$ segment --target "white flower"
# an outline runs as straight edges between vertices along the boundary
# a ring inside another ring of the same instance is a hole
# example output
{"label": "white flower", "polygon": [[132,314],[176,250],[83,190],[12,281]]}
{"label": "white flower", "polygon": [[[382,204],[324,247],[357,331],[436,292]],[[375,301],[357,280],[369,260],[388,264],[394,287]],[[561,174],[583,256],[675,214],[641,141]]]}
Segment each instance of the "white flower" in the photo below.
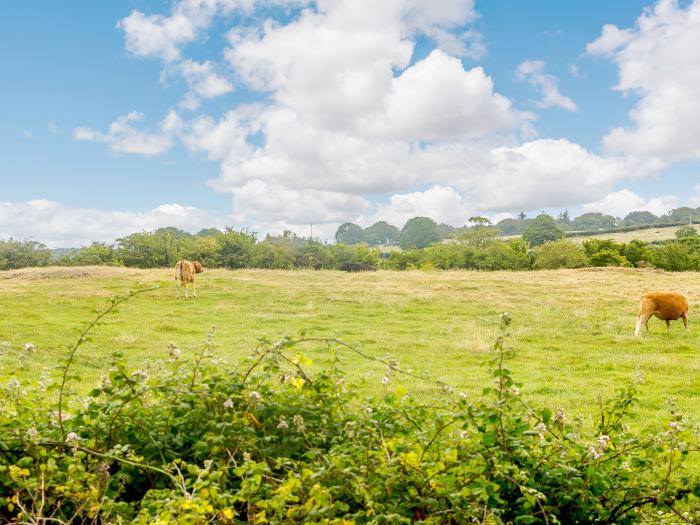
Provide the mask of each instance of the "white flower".
{"label": "white flower", "polygon": [[382,377],[381,382],[383,385],[387,385],[389,382],[389,378],[387,376],[383,376],[385,377]]}
{"label": "white flower", "polygon": [[228,409],[232,409],[234,405],[234,404],[231,398],[228,398],[228,399],[224,401],[223,406]]}
{"label": "white flower", "polygon": [[179,357],[181,353],[181,350],[173,344],[171,342],[169,345],[169,361],[171,362],[175,362]]}
{"label": "white flower", "polygon": [[464,392],[460,392],[459,395],[459,397],[463,400],[467,400],[467,394]]}
{"label": "white flower", "polygon": [[554,421],[562,425],[565,421],[565,415],[563,409],[557,409],[555,416],[553,418]]}
{"label": "white flower", "polygon": [[13,377],[9,380],[8,385],[9,389],[15,391],[19,391],[21,387],[21,383],[20,382],[17,378]]}
{"label": "white flower", "polygon": [[599,445],[601,450],[605,450],[609,441],[610,441],[610,437],[607,435],[601,435],[599,438]]}
{"label": "white flower", "polygon": [[535,427],[536,432],[539,434],[541,440],[544,439],[545,434],[547,430],[547,427],[545,423],[541,422],[539,422]]}
{"label": "white flower", "polygon": [[298,432],[303,433],[305,430],[305,422],[303,416],[299,415],[295,415],[293,418],[293,423],[295,427]]}
{"label": "white flower", "polygon": [[261,396],[259,392],[255,391],[252,391],[247,394],[247,396],[249,404],[253,405],[253,406],[258,404],[261,400]]}
{"label": "white flower", "polygon": [[64,411],[60,414],[58,410],[55,410],[52,412],[52,416],[55,422],[58,423],[60,419],[62,421],[66,421],[73,418],[71,414]]}
{"label": "white flower", "polygon": [[338,386],[343,385],[344,383],[344,377],[343,379],[342,377],[338,379],[335,384]]}
{"label": "white flower", "polygon": [[514,395],[518,395],[519,393],[519,389],[516,387],[511,387],[511,393]]}
{"label": "white flower", "polygon": [[77,433],[73,432],[69,432],[66,436],[65,441],[68,444],[72,446],[77,446],[79,442],[79,437]]}
{"label": "white flower", "polygon": [[669,426],[672,430],[677,431],[677,432],[682,430],[682,429],[681,425],[677,422],[675,421],[673,421],[669,423]]}
{"label": "white flower", "polygon": [[149,376],[148,372],[140,369],[137,369],[136,371],[132,373],[131,377],[134,381],[139,382],[144,382],[148,380]]}
{"label": "white flower", "polygon": [[278,429],[287,429],[290,427],[289,426],[284,416],[281,416],[279,422],[277,426]]}
{"label": "white flower", "polygon": [[466,439],[468,436],[468,432],[469,431],[465,430],[459,433],[459,437],[462,439]]}
{"label": "white flower", "polygon": [[28,439],[32,441],[36,440],[39,436],[39,432],[35,428],[31,428],[27,430],[26,435]]}
{"label": "white flower", "polygon": [[104,389],[111,388],[112,384],[109,378],[106,374],[102,374],[101,377],[101,387]]}
{"label": "white flower", "polygon": [[36,350],[36,346],[32,343],[29,342],[24,344],[23,348],[25,352],[35,352]]}
{"label": "white flower", "polygon": [[593,446],[589,446],[588,453],[588,455],[592,457],[594,459],[598,459],[602,456],[602,452],[601,452]]}
{"label": "white flower", "polygon": [[246,452],[243,455],[243,461],[245,462],[249,462],[251,460],[251,456],[250,453]]}
{"label": "white flower", "polygon": [[52,382],[49,373],[48,369],[44,368],[40,376],[38,383],[39,387],[42,392],[46,392],[46,391],[51,383]]}

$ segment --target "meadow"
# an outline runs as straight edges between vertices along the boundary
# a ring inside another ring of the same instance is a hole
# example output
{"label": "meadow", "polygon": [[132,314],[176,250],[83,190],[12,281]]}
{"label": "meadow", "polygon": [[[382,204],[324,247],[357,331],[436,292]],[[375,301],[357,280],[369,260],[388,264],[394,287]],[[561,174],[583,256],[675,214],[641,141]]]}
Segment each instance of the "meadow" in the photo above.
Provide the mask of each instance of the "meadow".
{"label": "meadow", "polygon": [[676,238],[675,233],[682,226],[667,226],[669,227],[647,228],[636,230],[597,234],[593,232],[589,235],[569,238],[575,242],[580,243],[587,239],[597,239],[604,240],[611,239],[620,243],[628,243],[634,240],[640,240],[645,242],[666,241],[672,240]]}
{"label": "meadow", "polygon": [[[109,366],[109,357],[116,349],[124,352],[130,367],[148,367],[168,358],[169,342],[179,346],[184,357],[191,356],[214,325],[214,353],[229,367],[257,346],[261,336],[273,341],[285,335],[295,336],[305,329],[307,336],[338,338],[377,358],[390,354],[400,366],[449,383],[471,396],[478,396],[489,379],[485,364],[492,341],[498,332],[499,313],[510,312],[514,320],[509,341],[518,354],[508,366],[516,379],[524,384],[521,394],[539,405],[559,408],[588,420],[595,414],[599,398],[608,398],[632,379],[644,377],[636,422],[657,426],[667,415],[666,399],[675,398],[681,411],[696,421],[700,413],[696,400],[700,385],[699,332],[695,328],[696,297],[700,296],[700,273],[669,273],[646,269],[613,268],[524,272],[417,271],[350,274],[332,271],[209,270],[198,276],[198,299],[176,300],[172,269],[146,270],[99,267],[62,268],[58,267],[0,272],[0,382],[5,385],[12,374],[24,381],[36,381],[42,370],[59,364],[79,332],[112,297],[142,286],[160,285],[158,289],[134,297],[98,326],[76,357],[75,369],[82,379],[78,387],[87,391]],[[668,335],[662,322],[652,318],[649,333],[635,340],[633,331],[639,295],[645,289],[671,289],[689,294],[691,333],[687,334],[679,323],[673,323]],[[367,394],[381,393],[385,368],[339,348],[338,356],[349,383]],[[439,387],[408,378],[392,377],[418,396],[435,396]],[[330,350],[323,344],[307,343],[302,350],[319,366],[329,357]],[[29,355],[21,350],[25,343],[33,343],[37,350]]]}

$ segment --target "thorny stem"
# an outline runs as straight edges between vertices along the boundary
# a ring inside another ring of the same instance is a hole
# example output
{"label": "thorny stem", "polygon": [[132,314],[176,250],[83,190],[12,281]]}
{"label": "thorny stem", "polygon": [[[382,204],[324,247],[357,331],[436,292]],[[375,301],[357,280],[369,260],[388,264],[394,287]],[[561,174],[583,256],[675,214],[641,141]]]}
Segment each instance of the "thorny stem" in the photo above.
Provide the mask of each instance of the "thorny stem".
{"label": "thorny stem", "polygon": [[63,370],[59,392],[58,413],[58,421],[61,431],[62,436],[65,440],[66,435],[63,423],[63,402],[68,372],[76,354],[81,345],[85,342],[87,334],[101,321],[101,319],[110,313],[119,305],[129,300],[135,296],[144,293],[155,290],[159,286],[154,286],[146,289],[133,291],[124,296],[116,298],[112,300],[110,306],[97,315],[97,316],[82,332],[79,336],[76,342],[69,353],[68,358]]}

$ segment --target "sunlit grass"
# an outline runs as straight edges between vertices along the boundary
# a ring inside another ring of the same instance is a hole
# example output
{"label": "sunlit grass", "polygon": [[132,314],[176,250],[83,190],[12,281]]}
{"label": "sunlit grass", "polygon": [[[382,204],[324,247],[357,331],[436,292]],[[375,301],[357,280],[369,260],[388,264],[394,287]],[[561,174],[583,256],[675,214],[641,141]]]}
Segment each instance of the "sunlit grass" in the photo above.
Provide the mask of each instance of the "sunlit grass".
{"label": "sunlit grass", "polygon": [[[675,322],[668,336],[662,321],[650,320],[651,333],[637,340],[632,335],[640,292],[647,289],[671,289],[687,293],[691,303],[690,320],[693,328],[695,297],[700,296],[700,274],[628,269],[592,269],[536,272],[384,272],[353,274],[324,271],[239,271],[209,270],[197,277],[199,298],[176,301],[172,271],[92,268],[0,272],[0,360],[3,385],[13,373],[28,381],[61,361],[78,332],[111,297],[144,285],[162,285],[158,290],[135,297],[99,326],[77,356],[76,371],[82,376],[81,389],[96,383],[114,350],[122,350],[134,367],[168,357],[168,342],[176,343],[185,354],[193,352],[211,327],[216,325],[215,350],[231,366],[258,344],[258,337],[276,338],[306,330],[311,336],[339,338],[379,358],[390,353],[402,366],[448,382],[471,395],[477,395],[488,379],[484,361],[498,326],[498,314],[506,310],[514,316],[511,342],[518,354],[510,368],[524,385],[522,392],[535,403],[556,406],[590,419],[600,397],[606,398],[629,381],[636,369],[644,374],[640,423],[657,423],[664,415],[667,396],[676,397],[679,407],[694,418],[700,415],[696,400],[700,389],[699,335],[687,333]],[[382,367],[341,351],[340,358],[349,381],[368,393],[381,391]],[[419,395],[433,395],[437,387],[406,380],[404,384]],[[317,344],[304,349],[318,364],[327,356],[327,348]],[[25,361],[18,360],[19,348],[30,341],[39,349]]]}

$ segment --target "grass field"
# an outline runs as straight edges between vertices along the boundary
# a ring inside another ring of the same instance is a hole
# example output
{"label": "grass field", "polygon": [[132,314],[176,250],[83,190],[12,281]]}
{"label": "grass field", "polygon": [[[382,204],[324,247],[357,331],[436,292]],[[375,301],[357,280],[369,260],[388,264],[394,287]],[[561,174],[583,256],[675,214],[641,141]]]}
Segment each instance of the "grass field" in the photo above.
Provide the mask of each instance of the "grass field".
{"label": "grass field", "polygon": [[[599,239],[604,240],[611,239],[624,244],[636,239],[647,242],[660,241],[665,241],[675,239],[675,232],[682,226],[669,226],[671,227],[647,228],[632,231],[622,232],[604,233],[596,234],[594,231],[587,235],[569,237],[568,239],[579,244],[588,239]],[[517,238],[521,238],[521,235],[510,235],[508,236],[500,236],[499,238],[504,240]]]}
{"label": "grass field", "polygon": [[600,234],[594,234],[578,237],[572,237],[571,240],[580,243],[586,239],[612,239],[618,242],[627,243],[636,239],[648,242],[659,241],[663,241],[675,239],[675,233],[681,226],[673,226],[669,227],[651,228],[631,231]]}
{"label": "grass field", "polygon": [[[665,398],[675,396],[681,409],[697,420],[700,413],[697,397],[700,390],[700,329],[688,335],[677,322],[667,336],[662,321],[650,320],[651,333],[637,340],[632,335],[639,294],[646,289],[672,289],[688,293],[692,329],[700,295],[700,274],[617,268],[529,272],[384,272],[353,274],[325,271],[208,271],[198,277],[199,299],[176,301],[172,271],[98,268],[51,268],[0,272],[0,361],[3,386],[14,373],[24,380],[36,380],[42,369],[60,363],[76,334],[113,295],[125,293],[140,284],[160,284],[160,289],[135,297],[99,326],[77,356],[76,366],[85,390],[97,382],[112,350],[122,350],[134,367],[168,357],[168,342],[175,342],[185,354],[192,353],[212,325],[216,325],[215,352],[233,366],[238,358],[254,348],[260,335],[273,339],[305,329],[312,335],[337,337],[379,358],[389,352],[403,366],[447,381],[471,395],[478,394],[488,378],[484,362],[497,329],[499,312],[508,311],[514,316],[511,342],[518,354],[509,367],[524,385],[521,391],[529,400],[591,418],[599,396],[607,397],[627,383],[637,369],[644,373],[640,425],[657,422],[665,415]],[[366,393],[380,393],[384,367],[341,352],[341,361],[350,382]],[[435,395],[436,388],[418,382],[402,381],[409,389],[425,396]],[[25,342],[36,344],[37,352],[22,364],[19,349]],[[317,362],[323,361],[326,349],[310,346],[305,353]]]}

